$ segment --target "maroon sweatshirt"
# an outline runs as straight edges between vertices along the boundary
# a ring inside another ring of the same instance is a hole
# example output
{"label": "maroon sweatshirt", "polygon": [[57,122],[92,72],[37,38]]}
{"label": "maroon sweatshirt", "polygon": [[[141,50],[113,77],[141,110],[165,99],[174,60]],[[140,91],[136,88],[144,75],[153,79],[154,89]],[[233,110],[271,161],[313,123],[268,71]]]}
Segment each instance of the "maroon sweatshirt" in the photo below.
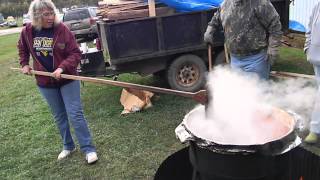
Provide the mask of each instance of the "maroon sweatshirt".
{"label": "maroon sweatshirt", "polygon": [[[77,75],[77,67],[81,59],[81,52],[75,39],[73,34],[70,31],[62,22],[54,26],[53,34],[53,65],[54,69],[62,68],[64,74]],[[31,24],[27,24],[27,26],[23,28],[17,45],[19,52],[20,64],[22,67],[29,64],[30,54],[33,59],[33,69],[40,71],[47,71],[45,67],[37,60],[35,52],[33,48],[33,32],[34,30]],[[37,84],[42,87],[59,87],[71,81],[70,80],[64,79],[57,80],[51,77],[44,76],[40,76],[36,75]]]}

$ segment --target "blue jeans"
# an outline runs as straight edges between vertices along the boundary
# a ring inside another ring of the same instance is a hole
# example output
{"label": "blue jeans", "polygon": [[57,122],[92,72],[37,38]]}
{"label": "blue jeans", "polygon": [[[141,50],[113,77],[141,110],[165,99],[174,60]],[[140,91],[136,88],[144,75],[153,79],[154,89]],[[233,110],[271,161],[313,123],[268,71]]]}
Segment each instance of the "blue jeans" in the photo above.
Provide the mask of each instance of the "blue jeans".
{"label": "blue jeans", "polygon": [[318,89],[316,97],[315,103],[311,117],[310,127],[310,131],[316,133],[316,134],[320,134],[320,88],[319,90],[320,82],[320,66],[316,65],[312,66],[314,67],[315,76],[317,83]]}
{"label": "blue jeans", "polygon": [[59,88],[48,88],[38,87],[42,95],[46,100],[50,108],[61,135],[63,142],[63,149],[68,150],[72,150],[75,148],[75,144],[70,132],[69,119],[75,131],[75,134],[80,145],[81,152],[87,153],[96,151],[94,146],[92,144],[92,140],[87,123],[83,114],[83,109],[81,104],[80,91],[80,81],[73,81]]}
{"label": "blue jeans", "polygon": [[268,60],[268,56],[266,51],[263,51],[259,53],[254,55],[246,56],[238,56],[231,54],[231,68],[236,69],[240,69],[245,72],[249,72],[257,74],[261,79],[269,79],[270,68],[270,64]]}

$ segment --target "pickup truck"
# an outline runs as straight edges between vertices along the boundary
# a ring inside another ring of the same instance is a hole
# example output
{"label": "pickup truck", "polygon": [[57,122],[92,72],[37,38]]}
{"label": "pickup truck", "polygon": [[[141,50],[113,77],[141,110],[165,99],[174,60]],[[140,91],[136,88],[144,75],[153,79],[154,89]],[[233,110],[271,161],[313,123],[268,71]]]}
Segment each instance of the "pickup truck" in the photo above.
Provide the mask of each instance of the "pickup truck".
{"label": "pickup truck", "polygon": [[[208,70],[208,47],[203,41],[203,35],[206,29],[207,25],[216,9],[211,10],[181,13],[174,13],[169,15],[141,18],[112,22],[98,21],[98,35],[105,53],[107,53],[109,58],[105,60],[102,52],[84,54],[85,59],[82,63],[82,75],[115,75],[134,72],[143,75],[148,75],[152,74],[166,79],[171,88],[177,90],[194,92],[202,88],[205,83],[205,77]],[[213,65],[225,63],[224,42],[222,27],[221,30],[215,34],[216,40],[212,49],[212,57]],[[288,30],[289,18],[289,8],[290,0],[271,0],[280,16],[282,25],[284,31]]]}

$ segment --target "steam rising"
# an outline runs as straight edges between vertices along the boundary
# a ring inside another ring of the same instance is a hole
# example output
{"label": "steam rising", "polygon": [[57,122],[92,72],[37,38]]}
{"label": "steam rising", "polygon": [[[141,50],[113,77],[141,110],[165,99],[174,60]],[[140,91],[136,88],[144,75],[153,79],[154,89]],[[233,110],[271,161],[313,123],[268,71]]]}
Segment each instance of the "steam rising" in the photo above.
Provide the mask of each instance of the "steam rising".
{"label": "steam rising", "polygon": [[[312,80],[304,79],[283,79],[276,81],[263,81],[253,74],[239,72],[222,67],[217,67],[214,71],[209,74],[208,81],[208,89],[212,97],[210,98],[208,107],[206,112],[206,116],[203,115],[203,111],[196,116],[200,119],[196,125],[203,134],[213,136],[217,139],[226,143],[239,144],[249,144],[258,142],[258,138],[257,134],[269,133],[277,127],[273,126],[257,126],[257,112],[264,111],[263,114],[271,114],[272,108],[275,107],[287,110],[291,110],[302,116],[304,120],[310,119],[311,113],[316,95],[317,90]],[[306,121],[302,124],[307,125]]]}

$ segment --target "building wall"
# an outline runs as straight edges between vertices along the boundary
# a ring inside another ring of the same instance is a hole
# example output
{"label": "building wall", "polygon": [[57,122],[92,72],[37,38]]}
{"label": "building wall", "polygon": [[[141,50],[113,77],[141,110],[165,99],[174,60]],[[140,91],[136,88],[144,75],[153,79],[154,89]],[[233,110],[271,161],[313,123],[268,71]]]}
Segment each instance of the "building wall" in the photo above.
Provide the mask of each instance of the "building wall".
{"label": "building wall", "polygon": [[289,19],[297,21],[303,25],[304,25],[306,29],[309,21],[309,18],[311,14],[313,8],[316,4],[316,3],[320,2],[319,0],[294,0],[294,2],[291,2],[290,7],[290,12]]}

